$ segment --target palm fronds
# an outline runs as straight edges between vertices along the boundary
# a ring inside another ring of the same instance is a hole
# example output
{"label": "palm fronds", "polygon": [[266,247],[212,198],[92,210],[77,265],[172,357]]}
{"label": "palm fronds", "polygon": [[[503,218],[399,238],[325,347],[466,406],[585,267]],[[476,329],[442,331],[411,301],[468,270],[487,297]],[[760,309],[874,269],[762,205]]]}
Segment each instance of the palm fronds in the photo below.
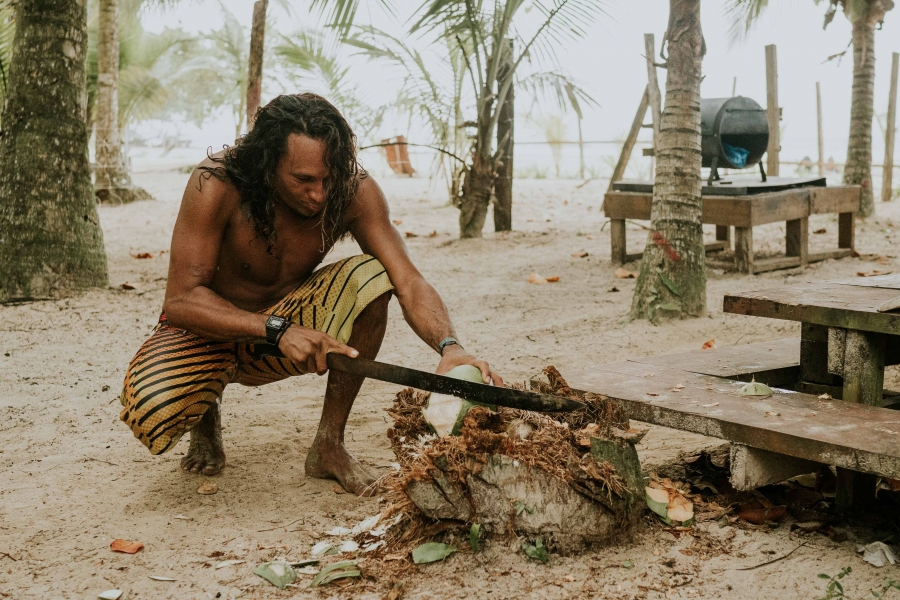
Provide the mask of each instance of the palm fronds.
{"label": "palm fronds", "polygon": [[13,0],[0,0],[0,107],[2,107],[8,84],[9,70],[12,54],[13,44],[13,40],[15,32],[15,12]]}

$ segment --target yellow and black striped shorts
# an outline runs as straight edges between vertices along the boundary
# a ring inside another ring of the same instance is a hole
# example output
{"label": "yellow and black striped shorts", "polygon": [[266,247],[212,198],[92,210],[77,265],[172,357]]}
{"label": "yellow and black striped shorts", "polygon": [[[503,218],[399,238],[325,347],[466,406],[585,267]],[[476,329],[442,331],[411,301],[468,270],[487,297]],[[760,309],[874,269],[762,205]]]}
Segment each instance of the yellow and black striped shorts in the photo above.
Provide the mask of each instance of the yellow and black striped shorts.
{"label": "yellow and black striped shorts", "polygon": [[[206,410],[217,402],[228,383],[256,386],[280,380],[307,372],[285,358],[266,355],[253,344],[211,341],[167,324],[163,315],[151,336],[141,347],[130,363],[121,396],[123,408],[120,417],[152,454],[161,454],[173,448],[182,435],[199,422]],[[275,306],[260,312],[281,316],[298,325],[323,331],[345,344],[349,340],[354,320],[371,301],[394,289],[385,269],[377,259],[367,255],[358,255],[323,267]]]}

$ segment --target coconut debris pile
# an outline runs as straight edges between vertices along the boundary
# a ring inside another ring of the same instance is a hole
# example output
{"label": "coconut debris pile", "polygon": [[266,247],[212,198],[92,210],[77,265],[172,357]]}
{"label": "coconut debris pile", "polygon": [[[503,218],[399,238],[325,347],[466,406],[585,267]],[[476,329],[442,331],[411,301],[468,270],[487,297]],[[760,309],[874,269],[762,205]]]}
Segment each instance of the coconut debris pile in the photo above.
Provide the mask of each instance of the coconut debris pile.
{"label": "coconut debris pile", "polygon": [[[586,412],[543,414],[501,407],[467,406],[455,428],[459,434],[438,436],[423,414],[429,403],[429,394],[407,389],[398,393],[389,413],[396,423],[387,433],[401,468],[380,481],[394,510],[406,514],[404,531],[391,536],[395,545],[420,541],[425,534],[455,525],[479,523],[487,532],[540,537],[548,548],[564,552],[616,537],[633,524],[643,508],[643,485],[634,445],[640,438],[611,402],[599,396],[576,397],[588,405]],[[544,370],[546,381],[537,385],[538,391],[576,398],[557,370],[551,366]]]}

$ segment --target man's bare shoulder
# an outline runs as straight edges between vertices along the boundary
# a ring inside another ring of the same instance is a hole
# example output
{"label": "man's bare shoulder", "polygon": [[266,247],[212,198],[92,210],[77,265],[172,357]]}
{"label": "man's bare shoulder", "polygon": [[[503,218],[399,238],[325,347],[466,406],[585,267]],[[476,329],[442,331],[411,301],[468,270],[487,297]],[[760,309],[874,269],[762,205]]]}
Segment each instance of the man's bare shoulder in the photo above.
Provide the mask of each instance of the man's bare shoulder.
{"label": "man's bare shoulder", "polygon": [[192,173],[186,187],[182,202],[182,208],[189,208],[204,211],[214,211],[220,218],[229,215],[240,206],[240,192],[227,175],[222,164],[213,159],[219,159],[224,154],[224,150],[205,158],[198,164]]}
{"label": "man's bare shoulder", "polygon": [[366,176],[360,178],[356,194],[348,209],[347,215],[348,219],[353,220],[361,216],[368,214],[377,214],[388,210],[387,200],[380,186],[372,176],[367,174]]}

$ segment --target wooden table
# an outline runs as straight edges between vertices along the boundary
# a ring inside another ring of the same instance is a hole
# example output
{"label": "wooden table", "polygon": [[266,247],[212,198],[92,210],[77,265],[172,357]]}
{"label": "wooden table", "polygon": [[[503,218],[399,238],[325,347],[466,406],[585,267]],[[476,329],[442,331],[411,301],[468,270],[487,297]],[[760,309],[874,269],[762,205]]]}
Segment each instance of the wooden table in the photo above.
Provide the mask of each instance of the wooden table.
{"label": "wooden table", "polygon": [[[814,394],[826,393],[834,398],[877,407],[884,404],[884,369],[886,365],[900,364],[900,312],[880,314],[877,310],[884,302],[900,296],[900,274],[865,278],[856,278],[794,285],[724,296],[724,312],[797,321],[802,322],[800,348],[800,374],[796,391]],[[873,492],[874,478],[839,469],[839,504],[849,505],[855,497],[867,497]],[[887,435],[874,427],[871,436]]]}
{"label": "wooden table", "polygon": [[[809,187],[739,196],[731,195],[703,195],[702,223],[717,225],[717,242],[707,245],[707,251],[723,250],[731,246],[730,226],[735,228],[734,257],[734,268],[743,273],[757,273],[771,270],[803,266],[811,262],[848,256],[854,250],[854,214],[859,208],[861,188],[857,186],[837,186],[833,187]],[[649,220],[651,216],[652,192],[610,191],[604,197],[605,213],[611,223],[611,254],[613,263],[620,264],[640,258],[641,253],[629,255],[626,250],[626,219]],[[838,248],[827,252],[812,254],[808,252],[808,217],[813,214],[837,213],[839,217]],[[753,226],[780,221],[786,221],[785,257],[754,260],[752,233]]]}

